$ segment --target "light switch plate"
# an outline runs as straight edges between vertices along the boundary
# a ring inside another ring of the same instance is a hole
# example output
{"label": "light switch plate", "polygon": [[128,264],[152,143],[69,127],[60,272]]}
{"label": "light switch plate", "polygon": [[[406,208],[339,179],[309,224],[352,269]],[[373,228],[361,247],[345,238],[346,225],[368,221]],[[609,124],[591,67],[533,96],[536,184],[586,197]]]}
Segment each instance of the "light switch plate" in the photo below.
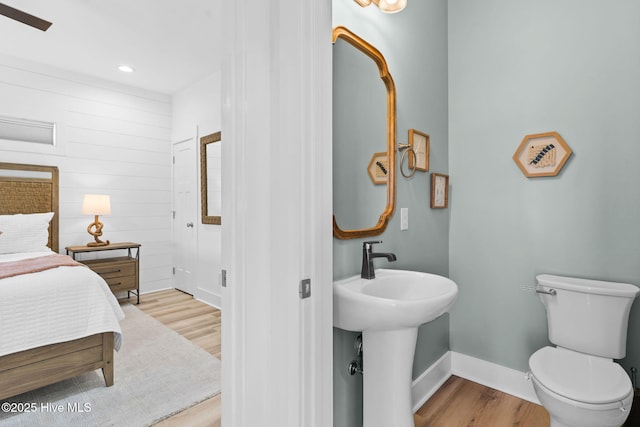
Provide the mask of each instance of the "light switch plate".
{"label": "light switch plate", "polygon": [[402,230],[407,230],[408,228],[408,220],[409,222],[408,215],[408,208],[401,208],[400,213],[400,217],[401,221],[400,228]]}

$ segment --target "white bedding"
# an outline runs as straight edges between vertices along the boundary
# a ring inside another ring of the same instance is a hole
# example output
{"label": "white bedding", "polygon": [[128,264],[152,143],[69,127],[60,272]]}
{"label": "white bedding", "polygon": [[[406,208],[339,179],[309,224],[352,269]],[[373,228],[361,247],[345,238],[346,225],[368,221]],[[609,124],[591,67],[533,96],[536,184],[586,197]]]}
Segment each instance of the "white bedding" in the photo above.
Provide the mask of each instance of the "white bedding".
{"label": "white bedding", "polygon": [[[117,351],[123,341],[119,321],[125,317],[118,302],[103,279],[87,267],[58,267],[49,270],[0,279],[0,356],[50,344],[69,341],[98,333],[114,331],[114,346]],[[5,262],[52,254],[54,252],[33,252],[29,253],[0,255],[0,270]]]}

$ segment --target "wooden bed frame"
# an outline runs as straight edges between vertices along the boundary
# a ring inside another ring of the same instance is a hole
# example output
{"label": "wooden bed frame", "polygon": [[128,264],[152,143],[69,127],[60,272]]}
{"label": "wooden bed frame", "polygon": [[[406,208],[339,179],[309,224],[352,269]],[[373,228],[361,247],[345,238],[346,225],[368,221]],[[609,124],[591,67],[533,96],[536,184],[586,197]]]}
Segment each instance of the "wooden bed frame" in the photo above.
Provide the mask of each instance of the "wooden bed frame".
{"label": "wooden bed frame", "polygon": [[[114,336],[113,332],[106,332],[63,343],[57,343],[7,355],[0,357],[0,399],[4,399],[98,369],[102,369],[106,386],[113,386],[114,378]],[[34,213],[55,212],[49,228],[49,247],[58,253],[59,224],[58,197],[58,168],[53,166],[0,163],[0,214]]]}

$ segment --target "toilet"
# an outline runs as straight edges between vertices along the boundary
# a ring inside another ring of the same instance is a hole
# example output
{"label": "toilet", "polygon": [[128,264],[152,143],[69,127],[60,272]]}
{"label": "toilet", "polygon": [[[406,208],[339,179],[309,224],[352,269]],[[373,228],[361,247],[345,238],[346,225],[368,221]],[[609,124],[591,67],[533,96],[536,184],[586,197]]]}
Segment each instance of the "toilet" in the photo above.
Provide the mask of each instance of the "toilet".
{"label": "toilet", "polygon": [[636,285],[542,274],[537,276],[537,291],[546,309],[549,339],[555,346],[542,347],[529,358],[529,373],[536,395],[551,417],[551,427],[619,427],[624,423],[629,414],[633,400],[633,388],[629,377],[622,367],[613,360],[625,357],[628,320],[631,306],[640,289]]}

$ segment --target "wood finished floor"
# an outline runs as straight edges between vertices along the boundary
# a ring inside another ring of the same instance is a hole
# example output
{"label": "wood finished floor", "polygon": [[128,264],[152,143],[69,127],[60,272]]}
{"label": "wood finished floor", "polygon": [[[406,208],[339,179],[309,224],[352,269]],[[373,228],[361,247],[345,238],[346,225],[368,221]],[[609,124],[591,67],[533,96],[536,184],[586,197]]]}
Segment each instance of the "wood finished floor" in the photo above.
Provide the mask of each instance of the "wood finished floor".
{"label": "wood finished floor", "polygon": [[[549,427],[549,415],[543,407],[458,377],[452,376],[414,415],[415,427]],[[194,299],[189,295],[176,290],[166,290],[142,295],[139,308],[192,341],[216,357],[221,358],[221,334],[220,311]],[[221,427],[221,396],[220,394],[159,423],[155,427]]]}
{"label": "wood finished floor", "polygon": [[221,358],[221,311],[197,300],[190,295],[180,291],[172,289],[142,295],[138,308],[171,328],[219,359]]}
{"label": "wood finished floor", "polygon": [[543,407],[453,375],[443,385],[414,415],[415,427],[510,427],[514,426],[525,427],[548,427],[550,422],[548,413]]}

